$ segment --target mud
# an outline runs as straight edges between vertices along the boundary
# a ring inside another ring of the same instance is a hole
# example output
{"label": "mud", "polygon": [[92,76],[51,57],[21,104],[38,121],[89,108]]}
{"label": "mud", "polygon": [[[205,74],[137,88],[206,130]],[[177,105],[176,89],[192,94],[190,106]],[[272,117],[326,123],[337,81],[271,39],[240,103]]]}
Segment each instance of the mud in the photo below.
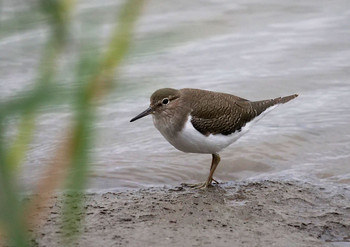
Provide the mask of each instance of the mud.
{"label": "mud", "polygon": [[[122,192],[84,195],[85,213],[85,218],[81,229],[78,246],[215,246],[350,246],[350,191],[345,187],[337,187],[332,189],[295,181],[260,181],[231,184],[222,184],[214,186],[206,190],[195,190],[181,186],[169,188],[152,188]],[[60,218],[62,201],[61,197],[57,195],[55,205],[49,209],[49,217],[41,221],[42,226],[34,234],[35,243],[39,246],[61,246],[60,237],[61,233]]]}

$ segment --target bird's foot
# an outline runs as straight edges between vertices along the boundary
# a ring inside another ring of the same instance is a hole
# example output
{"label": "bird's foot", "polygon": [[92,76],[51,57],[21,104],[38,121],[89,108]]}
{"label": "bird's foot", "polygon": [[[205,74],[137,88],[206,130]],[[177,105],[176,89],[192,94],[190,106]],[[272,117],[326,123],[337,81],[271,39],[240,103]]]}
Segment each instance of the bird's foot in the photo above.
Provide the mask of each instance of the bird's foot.
{"label": "bird's foot", "polygon": [[181,185],[188,187],[196,189],[205,189],[209,187],[210,186],[212,186],[211,183],[210,183],[207,181],[203,183],[191,184],[184,183]]}

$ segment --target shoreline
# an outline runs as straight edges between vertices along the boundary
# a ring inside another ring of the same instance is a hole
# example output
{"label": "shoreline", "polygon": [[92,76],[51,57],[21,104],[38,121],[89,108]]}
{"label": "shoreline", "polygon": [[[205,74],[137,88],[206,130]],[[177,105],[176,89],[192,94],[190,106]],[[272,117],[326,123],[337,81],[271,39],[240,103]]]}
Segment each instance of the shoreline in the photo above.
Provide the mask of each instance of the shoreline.
{"label": "shoreline", "polygon": [[[181,186],[168,188],[162,188],[158,187],[120,192],[92,193],[84,194],[85,213],[78,246],[233,246],[350,246],[350,191],[345,187],[340,186],[336,192],[330,192],[323,188],[313,184],[294,181],[265,180],[257,182],[242,182],[235,184],[222,184],[216,185],[206,190],[196,190]],[[60,246],[60,210],[62,202],[62,196],[58,195],[53,197],[55,203],[53,207],[49,208],[49,216],[41,222],[41,227],[35,232],[34,239],[38,246]]]}

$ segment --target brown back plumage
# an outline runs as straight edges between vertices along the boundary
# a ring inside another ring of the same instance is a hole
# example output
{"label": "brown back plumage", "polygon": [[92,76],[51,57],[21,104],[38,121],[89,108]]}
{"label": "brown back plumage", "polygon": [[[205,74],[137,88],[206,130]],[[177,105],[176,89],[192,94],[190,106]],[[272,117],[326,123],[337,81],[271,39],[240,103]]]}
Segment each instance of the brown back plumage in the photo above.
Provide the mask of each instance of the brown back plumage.
{"label": "brown back plumage", "polygon": [[270,107],[277,104],[288,102],[299,95],[293,95],[266,100],[258,101],[250,101],[233,95],[196,89],[180,89],[181,95],[185,100],[187,98],[186,102],[191,102],[190,109],[191,107],[191,122],[195,128],[204,135],[215,134],[219,134],[228,135],[241,130],[245,125]]}

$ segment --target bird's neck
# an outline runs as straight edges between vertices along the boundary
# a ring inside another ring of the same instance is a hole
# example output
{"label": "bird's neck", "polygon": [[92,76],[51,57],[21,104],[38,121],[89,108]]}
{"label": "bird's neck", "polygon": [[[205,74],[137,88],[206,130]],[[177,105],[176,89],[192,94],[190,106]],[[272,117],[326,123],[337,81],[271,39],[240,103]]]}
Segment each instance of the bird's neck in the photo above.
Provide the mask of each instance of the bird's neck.
{"label": "bird's neck", "polygon": [[184,128],[185,124],[188,119],[190,112],[190,110],[183,108],[178,107],[174,109],[168,109],[158,114],[153,114],[153,122],[155,126],[163,135],[170,136],[174,136],[174,137]]}

